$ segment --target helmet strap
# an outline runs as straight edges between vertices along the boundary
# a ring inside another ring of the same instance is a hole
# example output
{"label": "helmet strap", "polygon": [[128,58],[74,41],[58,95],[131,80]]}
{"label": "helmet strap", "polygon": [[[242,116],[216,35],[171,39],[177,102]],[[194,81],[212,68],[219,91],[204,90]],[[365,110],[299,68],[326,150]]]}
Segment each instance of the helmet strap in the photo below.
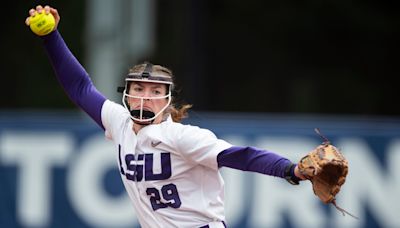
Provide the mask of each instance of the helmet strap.
{"label": "helmet strap", "polygon": [[141,75],[143,79],[144,78],[149,78],[151,75],[153,67],[153,64],[146,62],[146,65],[144,70]]}

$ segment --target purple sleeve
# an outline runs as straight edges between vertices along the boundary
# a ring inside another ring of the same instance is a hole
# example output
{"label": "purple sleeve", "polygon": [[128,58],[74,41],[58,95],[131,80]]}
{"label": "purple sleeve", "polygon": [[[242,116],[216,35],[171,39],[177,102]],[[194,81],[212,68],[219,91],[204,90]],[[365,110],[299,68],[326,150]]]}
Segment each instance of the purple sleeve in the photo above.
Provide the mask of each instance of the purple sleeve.
{"label": "purple sleeve", "polygon": [[221,166],[237,169],[244,171],[250,171],[283,178],[285,177],[285,171],[292,163],[291,161],[275,153],[264,150],[259,149],[252,147],[245,147],[233,146],[219,153],[217,157],[218,166],[223,167]]}
{"label": "purple sleeve", "polygon": [[57,78],[64,90],[72,101],[87,113],[98,125],[104,129],[101,119],[101,108],[106,99],[94,86],[88,74],[69,49],[58,31],[57,30],[43,37],[44,45]]}

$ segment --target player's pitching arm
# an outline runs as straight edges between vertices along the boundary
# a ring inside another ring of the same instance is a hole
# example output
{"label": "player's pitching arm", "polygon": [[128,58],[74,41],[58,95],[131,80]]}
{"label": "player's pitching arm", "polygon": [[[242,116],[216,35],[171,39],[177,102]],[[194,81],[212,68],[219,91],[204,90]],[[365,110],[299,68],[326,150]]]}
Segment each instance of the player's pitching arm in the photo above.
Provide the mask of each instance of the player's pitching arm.
{"label": "player's pitching arm", "polygon": [[87,113],[91,118],[95,120],[98,125],[104,129],[101,119],[101,109],[106,99],[94,86],[88,74],[83,67],[70,51],[57,29],[60,19],[59,14],[57,10],[48,6],[43,7],[39,5],[34,9],[29,10],[29,16],[25,22],[28,27],[32,16],[43,11],[53,14],[55,21],[55,26],[53,31],[47,35],[40,37],[44,40],[44,45],[57,78],[64,90],[72,101]]}

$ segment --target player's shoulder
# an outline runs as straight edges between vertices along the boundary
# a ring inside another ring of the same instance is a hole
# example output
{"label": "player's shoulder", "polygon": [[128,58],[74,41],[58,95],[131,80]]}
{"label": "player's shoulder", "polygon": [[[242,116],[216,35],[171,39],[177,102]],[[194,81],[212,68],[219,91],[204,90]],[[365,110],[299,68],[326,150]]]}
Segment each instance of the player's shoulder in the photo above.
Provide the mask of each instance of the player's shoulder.
{"label": "player's shoulder", "polygon": [[130,120],[130,115],[127,109],[125,108],[121,105],[109,100],[106,100],[103,105],[102,107],[102,111],[101,115],[103,124],[106,130],[111,130],[111,132],[116,132],[118,128],[119,129],[123,128]]}
{"label": "player's shoulder", "polygon": [[114,112],[117,112],[130,115],[129,114],[128,110],[120,104],[117,103],[113,101],[107,99],[104,103],[102,107],[102,111],[103,110]]}
{"label": "player's shoulder", "polygon": [[170,117],[165,121],[160,124],[160,125],[162,128],[170,130],[174,130],[181,131],[187,129],[201,129],[197,126],[194,126],[189,124],[185,124],[178,122],[174,122]]}
{"label": "player's shoulder", "polygon": [[171,120],[167,121],[165,121],[162,126],[164,131],[162,132],[168,132],[168,134],[181,137],[186,135],[187,136],[191,136],[206,135],[215,136],[213,132],[208,129],[202,128],[198,126],[194,125],[192,125],[189,123],[183,123],[175,122]]}
{"label": "player's shoulder", "polygon": [[130,115],[127,109],[121,105],[112,101],[108,100],[106,100],[103,105],[102,108],[102,117],[106,119],[120,119],[118,120],[125,119],[123,120],[131,118],[130,117]]}

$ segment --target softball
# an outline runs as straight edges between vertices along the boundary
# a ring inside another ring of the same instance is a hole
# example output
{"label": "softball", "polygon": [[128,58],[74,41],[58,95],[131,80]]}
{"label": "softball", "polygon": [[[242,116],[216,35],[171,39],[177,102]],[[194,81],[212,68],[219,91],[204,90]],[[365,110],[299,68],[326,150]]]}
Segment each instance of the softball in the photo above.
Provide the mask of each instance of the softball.
{"label": "softball", "polygon": [[51,13],[47,14],[43,11],[41,13],[37,13],[34,15],[30,17],[29,21],[31,30],[36,34],[40,36],[43,36],[48,34],[52,31],[53,31],[55,24],[55,20],[52,14]]}

